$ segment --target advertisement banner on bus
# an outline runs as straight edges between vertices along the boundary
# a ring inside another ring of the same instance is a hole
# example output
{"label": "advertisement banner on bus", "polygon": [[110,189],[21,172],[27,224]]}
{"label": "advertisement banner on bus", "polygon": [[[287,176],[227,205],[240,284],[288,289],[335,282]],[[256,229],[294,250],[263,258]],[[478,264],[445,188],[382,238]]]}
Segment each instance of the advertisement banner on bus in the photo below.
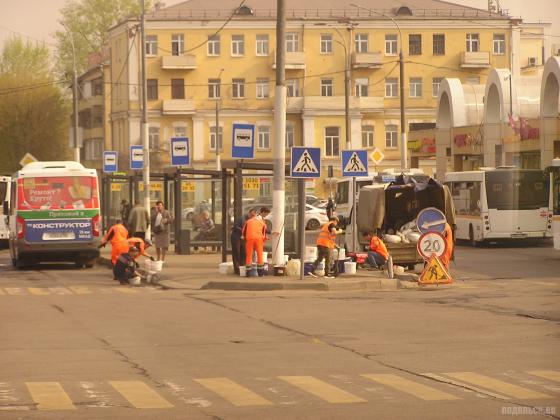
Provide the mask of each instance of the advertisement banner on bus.
{"label": "advertisement banner on bus", "polygon": [[92,219],[60,219],[58,220],[26,220],[25,234],[27,242],[58,241],[92,241]]}

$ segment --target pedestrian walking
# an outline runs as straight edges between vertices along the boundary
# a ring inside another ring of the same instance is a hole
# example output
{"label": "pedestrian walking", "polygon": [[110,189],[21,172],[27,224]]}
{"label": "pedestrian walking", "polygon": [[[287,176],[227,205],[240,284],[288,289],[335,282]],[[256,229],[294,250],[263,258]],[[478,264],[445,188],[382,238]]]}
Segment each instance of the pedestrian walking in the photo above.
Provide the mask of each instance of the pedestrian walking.
{"label": "pedestrian walking", "polygon": [[130,212],[128,219],[128,229],[132,236],[138,238],[145,239],[146,232],[150,224],[150,217],[148,212],[141,204],[139,200],[136,200],[134,206]]}
{"label": "pedestrian walking", "polygon": [[336,208],[336,204],[332,198],[332,196],[329,196],[328,202],[326,208],[327,217],[330,219],[330,218],[334,216],[334,213]]}
{"label": "pedestrian walking", "polygon": [[124,198],[121,202],[120,215],[120,219],[125,227],[129,228],[128,227],[127,225],[131,209],[131,206],[129,202],[125,199]]}
{"label": "pedestrian walking", "polygon": [[256,215],[247,220],[243,228],[242,237],[246,243],[246,253],[245,257],[247,274],[248,277],[252,267],[253,257],[253,252],[255,251],[257,255],[257,272],[259,277],[264,276],[264,266],[263,249],[266,236],[266,226],[263,220],[257,217]]}
{"label": "pedestrian walking", "polygon": [[127,252],[128,248],[129,248],[127,240],[128,236],[128,232],[124,225],[122,224],[122,220],[117,219],[116,223],[109,230],[103,238],[101,242],[100,247],[105,247],[108,242],[112,243],[111,244],[111,261],[114,266],[118,257],[122,253]]}
{"label": "pedestrian walking", "polygon": [[238,275],[240,274],[239,266],[242,264],[245,264],[245,241],[242,239],[244,224],[251,218],[256,216],[256,209],[250,209],[248,213],[238,218],[234,223],[231,230],[230,238],[232,250],[232,259],[234,268],[234,272]]}
{"label": "pedestrian walking", "polygon": [[316,242],[318,253],[317,259],[313,264],[313,268],[309,275],[316,277],[315,272],[320,262],[324,260],[325,262],[325,278],[334,278],[330,273],[333,250],[334,250],[335,246],[336,235],[343,231],[337,229],[338,221],[338,217],[332,216],[327,223],[322,226]]}
{"label": "pedestrian walking", "polygon": [[136,263],[136,259],[139,255],[139,250],[135,247],[129,247],[124,253],[120,254],[115,263],[113,267],[113,271],[114,279],[119,281],[120,284],[129,284],[131,279],[140,278],[141,274],[137,270],[139,265]]}
{"label": "pedestrian walking", "polygon": [[388,259],[389,255],[387,248],[381,238],[371,232],[367,232],[364,236],[369,242],[368,252],[367,259],[368,263],[371,268],[382,268],[386,263]]}
{"label": "pedestrian walking", "polygon": [[165,256],[169,246],[170,240],[170,224],[172,223],[173,219],[169,211],[165,209],[162,201],[158,200],[156,203],[155,209],[151,217],[151,222],[153,237],[153,243],[156,248],[157,260],[161,261],[165,261]]}

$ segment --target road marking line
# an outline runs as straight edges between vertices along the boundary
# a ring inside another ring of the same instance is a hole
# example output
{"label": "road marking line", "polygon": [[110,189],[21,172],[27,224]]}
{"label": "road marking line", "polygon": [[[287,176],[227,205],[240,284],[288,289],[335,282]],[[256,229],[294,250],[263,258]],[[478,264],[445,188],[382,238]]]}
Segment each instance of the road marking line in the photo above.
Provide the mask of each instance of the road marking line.
{"label": "road marking line", "polygon": [[45,295],[49,295],[50,293],[49,289],[43,288],[29,287],[27,288],[30,293],[34,295],[41,295],[39,296]]}
{"label": "road marking line", "polygon": [[73,293],[71,291],[64,287],[49,287],[49,289],[53,294],[62,295],[72,295]]}
{"label": "road marking line", "polygon": [[143,381],[109,381],[110,384],[127,400],[135,407],[140,409],[159,408],[172,408],[174,406],[149,387]]}
{"label": "road marking line", "polygon": [[426,401],[453,400],[458,400],[460,398],[448,393],[439,390],[398,376],[393,374],[364,374],[363,377],[412,395]]}
{"label": "road marking line", "polygon": [[536,370],[534,371],[529,371],[527,372],[533,375],[553,381],[558,382],[560,382],[560,371],[544,370]]}
{"label": "road marking line", "polygon": [[279,376],[279,378],[321,399],[330,403],[354,403],[365,402],[367,401],[346,391],[330,384],[320,380],[311,376]]}
{"label": "road marking line", "polygon": [[68,288],[76,294],[90,294],[92,293],[90,289],[88,287],[80,286],[71,286]]}
{"label": "road marking line", "polygon": [[133,289],[127,288],[116,288],[115,291],[117,291],[121,293],[128,294],[134,294],[138,293],[138,291]]}
{"label": "road marking line", "polygon": [[37,404],[37,408],[40,410],[65,410],[76,409],[71,400],[60,384],[57,382],[26,382],[26,385],[33,399]]}
{"label": "road marking line", "polygon": [[447,378],[433,373],[424,373],[421,375],[428,377],[457,386],[466,388],[475,392],[482,393],[489,396],[499,399],[503,399],[507,400],[511,398],[489,391],[488,391],[471,384],[469,384],[452,379]]}
{"label": "road marking line", "polygon": [[470,383],[504,394],[511,397],[522,399],[541,399],[552,398],[551,396],[535,391],[512,384],[480,374],[472,372],[454,372],[450,373],[444,373],[444,375]]}
{"label": "road marking line", "polygon": [[274,404],[263,397],[225,377],[220,377],[218,378],[208,378],[194,379],[194,381],[217,394],[231,403],[236,406],[266,406]]}
{"label": "road marking line", "polygon": [[21,295],[27,295],[27,291],[25,289],[18,287],[11,287],[3,289],[10,295],[18,296]]}

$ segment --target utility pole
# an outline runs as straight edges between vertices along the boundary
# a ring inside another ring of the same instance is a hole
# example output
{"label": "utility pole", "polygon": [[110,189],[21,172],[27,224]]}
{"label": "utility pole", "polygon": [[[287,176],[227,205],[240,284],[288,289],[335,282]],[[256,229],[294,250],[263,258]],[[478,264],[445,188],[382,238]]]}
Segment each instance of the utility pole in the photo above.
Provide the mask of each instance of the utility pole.
{"label": "utility pole", "polygon": [[69,36],[72,49],[73,65],[73,135],[74,139],[73,143],[74,149],[74,160],[79,163],[80,161],[80,150],[78,138],[78,81],[76,61],[76,56],[74,40],[72,33],[66,25],[63,22],[62,24]]}
{"label": "utility pole", "polygon": [[272,245],[273,255],[273,265],[276,266],[284,265],[284,226],[285,204],[285,143],[286,109],[285,62],[285,0],[277,0],[276,52],[276,70],[275,103],[274,119],[275,123],[275,137],[273,147],[273,229],[278,235],[274,236]]}
{"label": "utility pole", "polygon": [[[140,0],[142,13],[141,14],[140,30],[141,32],[141,82],[142,107],[141,128],[141,137],[143,148],[143,157],[144,161],[143,170],[144,202],[144,207],[149,213],[150,209],[150,167],[149,144],[148,130],[147,109],[147,90],[146,67],[146,45],[145,22],[145,0]],[[146,238],[149,239],[151,235],[151,232],[146,232]]]}
{"label": "utility pole", "polygon": [[220,144],[219,140],[220,138],[219,134],[220,130],[219,121],[219,113],[221,97],[221,76],[224,69],[221,69],[217,79],[219,83],[216,90],[217,96],[215,106],[215,135],[216,157],[216,170],[219,171],[221,170],[220,151]]}

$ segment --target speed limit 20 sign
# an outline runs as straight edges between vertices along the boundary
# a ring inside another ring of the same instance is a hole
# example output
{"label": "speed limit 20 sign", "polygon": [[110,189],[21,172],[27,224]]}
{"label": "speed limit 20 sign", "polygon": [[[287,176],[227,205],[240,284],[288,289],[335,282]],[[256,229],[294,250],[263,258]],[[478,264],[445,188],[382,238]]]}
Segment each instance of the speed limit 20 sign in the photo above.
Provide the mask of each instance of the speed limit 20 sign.
{"label": "speed limit 20 sign", "polygon": [[442,256],[445,253],[447,245],[445,239],[441,233],[432,231],[424,234],[420,237],[417,244],[417,248],[420,255],[427,261],[433,254],[438,258]]}

